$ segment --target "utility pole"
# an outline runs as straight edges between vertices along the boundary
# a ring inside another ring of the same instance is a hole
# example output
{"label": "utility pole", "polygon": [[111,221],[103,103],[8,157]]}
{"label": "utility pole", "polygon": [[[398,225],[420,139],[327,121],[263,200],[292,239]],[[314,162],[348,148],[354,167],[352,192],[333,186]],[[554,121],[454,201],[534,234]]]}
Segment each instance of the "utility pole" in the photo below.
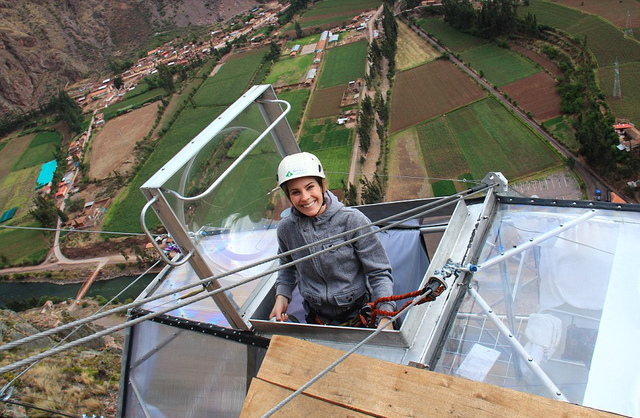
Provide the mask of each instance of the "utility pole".
{"label": "utility pole", "polygon": [[631,17],[630,10],[628,10],[627,13],[626,25],[625,32],[625,36],[627,36],[631,38],[633,38],[633,29],[631,25]]}

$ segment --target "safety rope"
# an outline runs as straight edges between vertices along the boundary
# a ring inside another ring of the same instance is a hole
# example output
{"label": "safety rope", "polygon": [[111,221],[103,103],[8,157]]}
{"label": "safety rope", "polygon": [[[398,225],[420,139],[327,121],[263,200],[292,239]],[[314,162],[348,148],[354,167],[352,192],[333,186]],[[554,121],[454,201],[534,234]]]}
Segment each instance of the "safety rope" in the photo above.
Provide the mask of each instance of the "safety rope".
{"label": "safety rope", "polygon": [[[399,309],[395,311],[389,311],[378,309],[377,306],[381,304],[410,298],[418,298],[417,305],[424,303],[434,301],[446,288],[446,284],[440,279],[433,276],[424,288],[411,292],[399,295],[394,295],[378,298],[376,301],[367,303],[367,310],[370,310],[370,318],[367,325],[372,328],[376,326],[377,315],[385,317],[394,317],[402,312],[412,304],[412,301],[408,301]],[[366,316],[361,314],[362,319],[366,318]]]}

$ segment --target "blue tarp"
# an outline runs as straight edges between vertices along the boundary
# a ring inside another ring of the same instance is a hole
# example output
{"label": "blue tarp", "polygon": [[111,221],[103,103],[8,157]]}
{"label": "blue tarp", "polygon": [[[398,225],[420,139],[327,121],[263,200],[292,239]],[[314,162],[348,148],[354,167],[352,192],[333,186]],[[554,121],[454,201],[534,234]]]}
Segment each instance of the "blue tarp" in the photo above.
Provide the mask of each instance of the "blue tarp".
{"label": "blue tarp", "polygon": [[16,211],[17,211],[18,207],[14,207],[14,208],[8,210],[4,212],[0,218],[0,223],[4,222],[10,219],[14,216]]}
{"label": "blue tarp", "polygon": [[52,160],[42,165],[41,170],[38,177],[36,186],[35,188],[36,190],[47,185],[52,180],[57,167],[57,160]]}

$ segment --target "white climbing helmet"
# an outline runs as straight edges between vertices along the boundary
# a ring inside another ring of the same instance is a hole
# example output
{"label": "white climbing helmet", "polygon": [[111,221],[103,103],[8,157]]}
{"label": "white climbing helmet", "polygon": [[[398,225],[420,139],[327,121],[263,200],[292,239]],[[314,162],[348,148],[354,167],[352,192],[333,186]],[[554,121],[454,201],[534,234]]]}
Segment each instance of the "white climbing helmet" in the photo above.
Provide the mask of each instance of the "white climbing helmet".
{"label": "white climbing helmet", "polygon": [[279,186],[290,180],[303,177],[316,177],[325,178],[324,170],[320,161],[315,155],[307,152],[302,152],[300,153],[292,154],[285,157],[279,164],[277,174],[277,181]]}

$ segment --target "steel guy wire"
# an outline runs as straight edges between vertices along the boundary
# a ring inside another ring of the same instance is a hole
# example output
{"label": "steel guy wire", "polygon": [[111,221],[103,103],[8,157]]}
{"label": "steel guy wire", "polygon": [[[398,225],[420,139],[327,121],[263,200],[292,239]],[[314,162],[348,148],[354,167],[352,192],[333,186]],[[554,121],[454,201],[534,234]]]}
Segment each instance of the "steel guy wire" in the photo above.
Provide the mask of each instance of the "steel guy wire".
{"label": "steel guy wire", "polygon": [[101,233],[108,234],[125,235],[144,236],[145,234],[141,232],[141,233],[126,232],[106,231],[86,230],[72,229],[56,228],[36,227],[17,226],[5,225],[0,225],[1,228],[16,229],[36,230],[56,232],[56,231],[63,232],[89,233]]}
{"label": "steel guy wire", "polygon": [[[99,314],[103,309],[116,299],[128,289],[136,283],[145,275],[155,267],[159,264],[160,260],[157,260],[154,264],[141,274],[124,288],[116,295],[110,300],[98,309],[93,315]],[[7,388],[11,386],[12,383],[18,379],[34,366],[38,364],[39,360],[31,364],[16,376],[10,381],[1,389],[0,388],[0,393],[4,393]],[[82,325],[80,325],[53,346],[52,348],[56,348],[78,331]]]}
{"label": "steel guy wire", "polygon": [[[66,324],[53,329],[41,332],[0,346],[1,352],[52,334],[58,331],[71,328],[75,326],[85,324],[112,314],[140,306],[146,303],[166,297],[182,291],[190,289],[199,285],[204,285],[214,280],[220,279],[257,266],[295,253],[330,241],[335,239],[370,227],[370,225],[364,225],[359,227],[280,254],[234,269],[228,271],[217,276],[211,276],[200,280],[157,295],[114,308],[99,315],[95,315]],[[469,189],[456,195],[450,196],[436,202],[430,202],[426,204],[382,219],[371,224],[377,225],[402,216],[402,219],[379,229],[336,245],[335,248],[349,244],[361,238],[389,229],[415,217],[421,216],[439,208],[449,205],[463,198],[463,194],[471,195],[479,193],[494,186],[486,186],[475,189]],[[228,286],[223,290],[227,290],[280,270],[278,269],[264,273],[257,277],[249,278]],[[311,257],[327,252],[323,250],[306,256]],[[409,214],[420,210],[425,211],[409,216]],[[186,306],[187,302],[176,307]],[[204,299],[200,298],[189,303]],[[280,268],[290,267],[285,265]],[[293,265],[298,263],[289,263]]]}
{"label": "steel guy wire", "polygon": [[[200,295],[194,295],[177,304],[161,310],[147,314],[117,326],[112,327],[54,349],[51,349],[9,365],[0,368],[0,374],[15,369],[36,360],[50,356],[92,340],[134,325],[147,320],[214,295],[234,288],[292,266],[342,246],[348,245],[360,239],[391,228],[404,222],[455,202],[463,198],[462,194],[474,195],[494,186],[485,185],[474,190],[470,189],[462,193],[444,198],[445,202],[434,202],[379,220],[375,224],[383,223],[401,216],[424,209],[424,211],[407,217],[385,226],[345,241],[330,248],[318,251],[301,258],[237,282]],[[11,349],[26,343],[52,334],[61,330],[84,324],[120,311],[126,310],[173,294],[242,271],[310,247],[369,227],[372,225],[365,225],[293,250],[226,272],[217,276],[212,276],[174,290],[112,309],[101,314],[92,316],[49,330],[0,346],[0,351]],[[437,203],[441,205],[433,205]]]}

